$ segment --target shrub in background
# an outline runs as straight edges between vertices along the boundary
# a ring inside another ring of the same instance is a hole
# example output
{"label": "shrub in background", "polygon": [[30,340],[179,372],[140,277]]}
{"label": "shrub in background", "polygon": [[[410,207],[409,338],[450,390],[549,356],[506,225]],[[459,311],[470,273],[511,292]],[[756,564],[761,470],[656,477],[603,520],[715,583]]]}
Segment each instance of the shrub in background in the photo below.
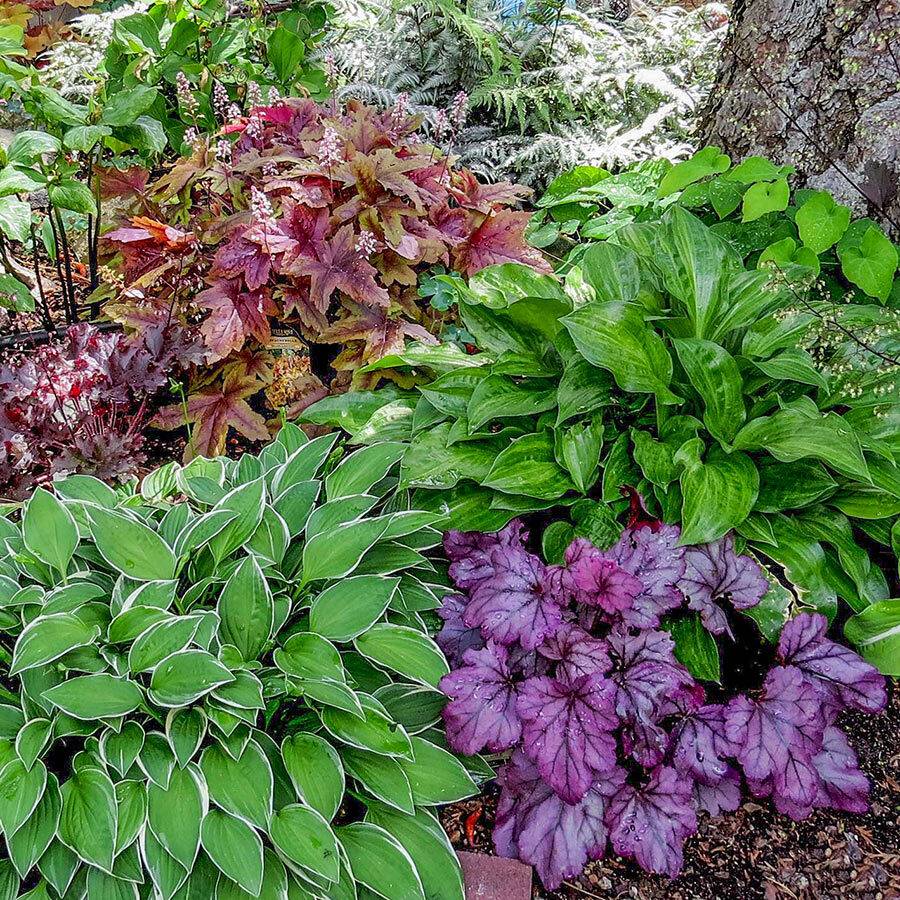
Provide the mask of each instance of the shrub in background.
{"label": "shrub in background", "polygon": [[737,694],[707,649],[708,629],[724,635],[734,610],[752,610],[769,586],[756,562],[735,553],[731,536],[701,546],[681,546],[679,528],[652,521],[634,524],[605,552],[581,538],[568,546],[562,565],[547,565],[524,548],[527,535],[518,521],[494,535],[452,532],[445,539],[451,575],[460,592],[446,598],[441,613],[446,623],[438,638],[455,666],[440,686],[452,699],[443,712],[450,744],[460,752],[514,751],[500,772],[501,792],[493,831],[497,853],[531,863],[551,891],[612,848],[652,872],[676,876],[682,866],[682,843],[696,831],[699,810],[716,815],[739,808],[744,788],[756,798],[771,798],[778,811],[800,820],[821,806],[859,813],[867,810],[869,784],[835,718],[846,708],[877,714],[886,704],[885,678],[855,654],[826,637],[826,617],[805,612],[788,622],[782,630],[774,663],[761,684]]}
{"label": "shrub in background", "polygon": [[[270,408],[295,412],[329,392],[367,384],[358,368],[402,348],[407,336],[428,341],[435,321],[417,297],[418,278],[434,264],[468,276],[498,262],[519,261],[546,269],[540,254],[523,241],[528,214],[508,208],[525,190],[508,184],[486,185],[414,136],[419,123],[401,104],[382,113],[354,101],[345,108],[289,99],[275,106],[260,106],[225,129],[236,141],[222,140],[214,147],[203,144],[152,187],[141,191],[139,202],[148,214],[105,235],[107,246],[121,254],[124,284],[107,290],[107,313],[137,331],[160,319],[189,323],[202,316],[200,330],[207,348],[209,365],[196,371],[186,404],[175,404],[156,419],[168,429],[196,422],[190,452],[212,455],[222,450],[229,425],[254,440],[265,436],[262,418],[246,409],[245,398],[266,390]],[[291,326],[293,352],[275,359],[272,328],[274,324]],[[332,355],[314,353],[312,361],[304,354],[305,342],[338,347]]]}
{"label": "shrub in background", "polygon": [[461,89],[470,95],[473,109],[465,128],[455,135],[452,145],[464,164],[487,178],[503,177],[541,186],[575,164],[622,166],[656,155],[676,159],[692,152],[694,119],[713,83],[721,44],[727,29],[728,11],[723,4],[709,3],[690,11],[672,3],[643,3],[624,21],[617,21],[599,4],[576,4],[558,0],[540,0],[519,4],[515,14],[502,17],[498,3],[392,0],[391,4],[352,0],[339,4],[335,19],[342,28],[331,49],[344,82],[337,87],[336,94],[389,105],[402,93],[409,94],[413,106],[434,123]]}
{"label": "shrub in background", "polygon": [[394,506],[384,500],[400,448],[387,444],[349,454],[336,465],[335,435],[309,441],[291,425],[258,456],[196,461],[184,470],[171,463],[145,477],[139,493],[74,474],[30,495],[19,522],[0,518],[4,653],[0,732],[0,818],[8,854],[0,863],[3,891],[15,896],[21,884],[46,897],[90,896],[353,897],[366,890],[385,897],[462,897],[461,877],[449,843],[428,808],[476,792],[472,777],[432,729],[445,698],[434,688],[449,668],[419,616],[439,604],[444,576],[420,552],[440,542],[437,516]]}

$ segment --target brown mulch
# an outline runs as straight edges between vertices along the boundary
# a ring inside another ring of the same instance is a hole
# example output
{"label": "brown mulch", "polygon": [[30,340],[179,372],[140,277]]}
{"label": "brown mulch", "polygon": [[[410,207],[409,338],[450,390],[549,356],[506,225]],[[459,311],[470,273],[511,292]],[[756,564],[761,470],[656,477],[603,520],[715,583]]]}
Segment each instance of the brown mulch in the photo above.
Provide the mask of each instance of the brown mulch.
{"label": "brown mulch", "polygon": [[[769,805],[747,802],[737,812],[715,819],[703,817],[698,834],[686,841],[684,871],[674,880],[645,874],[634,865],[614,858],[591,864],[580,877],[567,882],[558,892],[545,892],[535,880],[534,900],[663,900],[898,900],[900,896],[900,691],[894,690],[888,710],[881,717],[847,714],[841,722],[872,784],[871,809],[864,817],[819,809],[806,821],[798,823],[777,814]],[[496,788],[490,788],[483,797],[449,807],[441,817],[455,847],[491,853],[490,826],[497,795]]]}

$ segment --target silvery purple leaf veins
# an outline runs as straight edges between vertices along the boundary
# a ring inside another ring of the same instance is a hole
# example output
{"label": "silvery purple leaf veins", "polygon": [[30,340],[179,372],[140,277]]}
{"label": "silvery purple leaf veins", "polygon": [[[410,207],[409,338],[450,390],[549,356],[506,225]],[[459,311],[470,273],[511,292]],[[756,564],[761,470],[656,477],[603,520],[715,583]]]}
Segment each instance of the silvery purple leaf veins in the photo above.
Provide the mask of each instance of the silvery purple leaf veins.
{"label": "silvery purple leaf veins", "polygon": [[676,645],[666,625],[672,618],[696,613],[721,645],[731,640],[730,619],[761,600],[770,583],[755,560],[736,554],[731,536],[701,547],[681,547],[679,528],[641,519],[605,552],[579,538],[567,549],[562,566],[547,566],[529,549],[526,529],[516,520],[495,535],[450,532],[444,540],[457,593],[448,595],[439,613],[444,623],[437,639],[454,667],[439,686],[450,699],[443,715],[451,749],[463,753],[514,751],[498,773],[501,790],[494,830],[496,852],[532,864],[546,887],[551,890],[612,849],[650,871],[676,876],[682,865],[682,842],[696,830],[697,814],[718,815],[736,810],[744,795],[770,799],[780,812],[801,819],[821,805],[859,813],[867,808],[869,784],[836,718],[846,707],[875,713],[886,705],[884,677],[849,649],[828,638],[825,617],[803,613],[785,625],[777,650],[778,661],[756,690],[730,697],[718,684],[699,685],[676,656]]}

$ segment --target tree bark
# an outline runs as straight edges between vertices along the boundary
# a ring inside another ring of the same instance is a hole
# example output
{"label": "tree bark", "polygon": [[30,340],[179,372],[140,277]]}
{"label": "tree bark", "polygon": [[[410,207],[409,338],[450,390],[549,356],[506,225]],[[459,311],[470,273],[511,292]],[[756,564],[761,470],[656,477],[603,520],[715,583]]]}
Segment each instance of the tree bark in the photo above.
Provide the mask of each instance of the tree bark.
{"label": "tree bark", "polygon": [[900,28],[900,0],[735,0],[731,25],[717,79],[701,121],[701,134],[706,142],[717,145],[736,158],[754,153],[797,167],[799,184],[826,189],[859,213],[873,216],[900,238]]}

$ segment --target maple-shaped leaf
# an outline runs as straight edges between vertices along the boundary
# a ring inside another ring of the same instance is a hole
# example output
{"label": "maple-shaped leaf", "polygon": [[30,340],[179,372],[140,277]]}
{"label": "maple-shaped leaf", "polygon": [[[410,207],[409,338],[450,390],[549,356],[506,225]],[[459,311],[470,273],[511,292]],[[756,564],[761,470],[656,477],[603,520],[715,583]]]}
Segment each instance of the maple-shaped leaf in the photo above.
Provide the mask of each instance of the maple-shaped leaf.
{"label": "maple-shaped leaf", "polygon": [[603,778],[594,783],[577,804],[566,803],[541,777],[536,766],[518,749],[500,771],[498,779],[502,789],[496,813],[493,837],[495,849],[499,856],[519,859],[534,866],[546,890],[556,890],[565,879],[579,875],[588,861],[602,859],[608,845],[608,833],[605,819],[610,797],[617,793],[625,781],[625,772],[617,768],[606,773]]}
{"label": "maple-shaped leaf", "polygon": [[443,622],[441,630],[436,636],[436,641],[447,658],[451,666],[455,668],[462,665],[465,652],[470,649],[481,649],[485,644],[480,629],[466,626],[463,620],[463,616],[468,600],[460,594],[449,594],[443,599],[441,608],[436,612]]}
{"label": "maple-shaped leaf", "polygon": [[643,583],[633,575],[627,572],[584,538],[578,538],[568,547],[565,554],[565,567],[562,574],[562,585],[571,595],[576,603],[599,608],[611,614],[619,613],[629,608],[635,599],[643,590]]}
{"label": "maple-shaped leaf", "polygon": [[770,586],[760,567],[752,558],[734,553],[733,538],[729,534],[714,542],[687,548],[684,555],[685,572],[679,582],[679,587],[687,599],[689,608],[700,613],[704,626],[714,634],[730,633],[727,617],[716,601],[727,600],[735,609],[744,610],[757,605]]}
{"label": "maple-shaped leaf", "polygon": [[238,279],[223,279],[213,283],[211,287],[198,294],[193,300],[199,307],[209,310],[210,314],[201,325],[201,330],[207,345],[217,358],[225,358],[231,351],[242,349],[248,337],[253,336],[264,346],[271,338],[269,316],[277,314],[277,309],[267,290],[250,291],[245,289]]}
{"label": "maple-shaped leaf", "polygon": [[672,763],[678,771],[711,787],[729,775],[730,768],[729,759],[735,756],[739,748],[728,738],[725,727],[726,719],[726,708],[721,704],[707,704],[688,714],[673,728],[671,755]]}
{"label": "maple-shaped leaf", "polygon": [[130,286],[142,276],[171,263],[175,259],[194,250],[197,241],[194,235],[145,217],[132,218],[130,225],[118,228],[103,235],[103,241],[113,245],[123,255],[125,280]]}
{"label": "maple-shaped leaf", "polygon": [[596,778],[616,768],[616,741],[614,733],[619,724],[611,698],[611,686],[600,673],[596,672],[568,682],[545,676],[528,679],[519,688],[516,707],[522,722],[523,749],[536,764],[543,779],[568,803],[576,803],[584,796]]}
{"label": "maple-shaped leaf", "polygon": [[263,384],[254,378],[241,378],[235,374],[225,375],[222,381],[189,396],[185,408],[179,402],[165,407],[158,412],[151,424],[167,431],[194,424],[185,454],[186,460],[198,456],[215,457],[223,454],[228,431],[231,426],[249,440],[260,441],[269,440],[269,435],[264,418],[250,408],[245,399],[259,392]]}
{"label": "maple-shaped leaf", "polygon": [[643,788],[625,784],[610,801],[606,816],[612,844],[617,854],[634,859],[644,870],[676,877],[683,865],[683,841],[697,830],[697,821],[693,803],[691,782],[672,768],[661,766],[654,770],[648,782]]}
{"label": "maple-shaped leaf", "polygon": [[451,561],[449,573],[455,585],[462,590],[469,590],[494,574],[494,568],[489,555],[497,547],[522,547],[528,538],[528,533],[520,519],[514,519],[500,531],[495,533],[463,532],[456,530],[451,530],[444,535],[443,544],[444,552]]}
{"label": "maple-shaped leaf", "polygon": [[642,583],[643,589],[618,615],[625,624],[642,629],[655,628],[665,613],[677,608],[683,604],[683,596],[677,586],[685,571],[684,548],[679,545],[680,529],[674,526],[662,526],[656,529],[646,525],[624,531],[618,542],[603,555],[613,560],[624,570],[635,577]]}
{"label": "maple-shaped leaf", "polygon": [[779,640],[779,655],[783,662],[799,669],[828,704],[838,710],[846,706],[868,713],[879,713],[887,704],[886,680],[878,671],[852,650],[827,638],[828,622],[824,615],[813,613],[802,613],[785,624]]}
{"label": "maple-shaped leaf", "polygon": [[557,631],[537,649],[544,658],[558,662],[556,668],[557,676],[570,681],[581,676],[598,672],[604,672],[609,669],[610,663],[605,642],[593,637],[587,632],[573,623],[563,622]]}
{"label": "maple-shaped leaf", "polygon": [[514,204],[529,197],[532,193],[531,189],[521,185],[515,185],[505,181],[488,184],[481,182],[469,169],[462,169],[455,173],[450,193],[461,207],[488,214],[497,206]]}
{"label": "maple-shaped leaf", "polygon": [[546,567],[538,558],[521,548],[511,547],[500,547],[490,551],[490,562],[494,570],[493,575],[472,590],[470,602],[464,614],[464,622],[471,627],[480,627],[485,638],[507,645],[517,641],[527,650],[535,649],[556,631],[562,620],[562,613],[557,596],[552,592]]}
{"label": "maple-shaped leaf", "polygon": [[444,708],[443,715],[449,744],[457,752],[472,755],[486,749],[492,752],[499,752],[514,746],[521,738],[521,722],[516,710],[517,687],[509,668],[506,648],[490,640],[483,649],[468,649],[463,656],[464,665],[442,678],[439,689],[452,699]]}
{"label": "maple-shaped leaf", "polygon": [[465,210],[455,207],[451,208],[448,204],[443,203],[429,210],[429,219],[431,224],[438,232],[446,244],[452,248],[460,247],[467,239],[473,230],[472,218],[474,214]]}
{"label": "maple-shaped leaf", "polygon": [[[364,345],[354,367],[380,359],[385,356],[403,351],[407,337],[428,344],[439,343],[427,330],[416,324],[388,314],[385,309],[344,301],[345,314],[319,334],[319,342],[345,344],[355,341],[363,341]],[[336,361],[333,367],[341,368]]]}
{"label": "maple-shaped leaf", "polygon": [[455,252],[456,267],[464,274],[470,276],[489,266],[513,262],[528,265],[538,271],[548,273],[552,270],[538,250],[528,245],[523,235],[531,217],[530,213],[501,209],[485,217],[475,230]]}
{"label": "maple-shaped leaf", "polygon": [[133,166],[123,170],[112,167],[105,167],[97,165],[93,168],[98,180],[101,199],[106,200],[118,197],[130,197],[143,194],[146,188],[150,174],[149,170],[141,166]]}
{"label": "maple-shaped leaf", "polygon": [[387,307],[389,303],[388,291],[374,281],[378,271],[356,250],[356,238],[352,225],[348,224],[339,229],[331,239],[315,246],[315,257],[297,256],[286,267],[285,271],[294,276],[310,276],[310,301],[314,307],[324,313],[327,309],[335,291],[339,291],[361,304]]}
{"label": "maple-shaped leaf", "polygon": [[418,186],[405,174],[421,166],[417,158],[402,159],[394,149],[380,148],[369,154],[355,153],[350,160],[339,167],[335,173],[335,177],[348,185],[353,185],[365,205],[372,206],[376,204],[385,190],[410,201],[418,212],[424,210]]}
{"label": "maple-shaped leaf", "polygon": [[773,798],[778,809],[797,819],[807,815],[815,802],[819,791],[819,777],[812,759],[820,749],[824,725],[821,715],[819,697],[800,669],[789,666],[772,668],[766,679],[762,696],[758,700],[741,695],[728,702],[726,713],[726,736],[738,749],[736,756],[749,780],[756,782],[771,781]]}
{"label": "maple-shaped leaf", "polygon": [[867,776],[859,769],[857,756],[850,746],[844,731],[834,726],[829,726],[823,733],[822,748],[812,760],[820,778],[820,791],[814,805],[818,807],[830,807],[846,812],[861,814],[868,812],[870,785]]}
{"label": "maple-shaped leaf", "polygon": [[306,204],[287,198],[282,203],[283,216],[279,223],[283,231],[295,243],[284,262],[287,266],[295,255],[303,255],[314,258],[316,248],[322,244],[328,231],[329,219],[327,210],[323,208],[316,208],[311,204]]}
{"label": "maple-shaped leaf", "polygon": [[213,266],[210,273],[212,277],[232,280],[242,278],[248,290],[255,291],[264,286],[268,282],[272,269],[272,258],[257,243],[247,239],[242,232],[238,231],[231,236],[217,251],[214,257]]}

